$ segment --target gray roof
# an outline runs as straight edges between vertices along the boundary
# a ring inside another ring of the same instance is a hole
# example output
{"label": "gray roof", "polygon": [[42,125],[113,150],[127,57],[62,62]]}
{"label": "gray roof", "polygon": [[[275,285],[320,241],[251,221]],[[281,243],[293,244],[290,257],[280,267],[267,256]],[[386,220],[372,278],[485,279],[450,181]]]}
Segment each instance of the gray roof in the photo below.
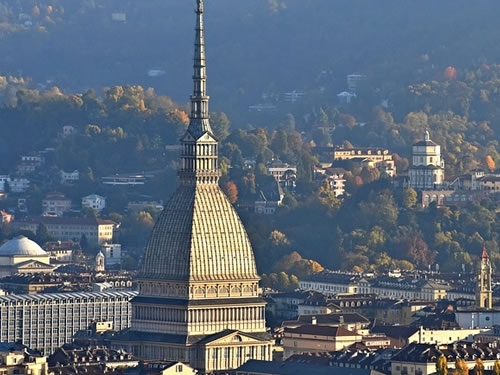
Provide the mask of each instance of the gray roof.
{"label": "gray roof", "polygon": [[81,300],[103,297],[101,298],[114,297],[126,297],[131,299],[139,293],[137,291],[121,290],[123,291],[111,290],[113,291],[95,292],[81,292],[59,293],[36,294],[32,295],[10,295],[0,296],[0,303],[17,303],[41,301],[64,300],[76,299]]}
{"label": "gray roof", "polygon": [[236,374],[250,373],[254,374],[285,375],[302,375],[306,374],[311,375],[329,375],[333,374],[338,375],[370,375],[371,370],[367,369],[363,369],[340,367],[334,367],[318,365],[294,363],[253,360],[249,360],[236,370]]}
{"label": "gray roof", "polygon": [[8,241],[0,247],[0,256],[43,256],[47,254],[37,243],[31,240],[24,236],[19,236],[15,238]]}

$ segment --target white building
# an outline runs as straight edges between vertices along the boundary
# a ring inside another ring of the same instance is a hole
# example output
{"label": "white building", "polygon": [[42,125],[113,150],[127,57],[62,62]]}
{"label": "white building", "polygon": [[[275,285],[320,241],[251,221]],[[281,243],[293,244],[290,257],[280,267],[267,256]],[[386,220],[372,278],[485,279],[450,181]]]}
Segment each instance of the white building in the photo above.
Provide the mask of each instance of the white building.
{"label": "white building", "polygon": [[392,277],[380,277],[373,279],[369,279],[363,278],[356,274],[342,273],[325,270],[325,271],[312,275],[300,281],[299,285],[302,290],[319,292],[328,296],[333,296],[346,293],[351,294],[375,294],[381,297],[390,298],[397,298],[411,300],[438,301],[447,298],[447,291],[452,288],[448,285],[439,282],[422,279],[416,280],[410,278]]}
{"label": "white building", "polygon": [[52,272],[54,267],[50,265],[49,254],[42,249],[38,244],[23,236],[19,236],[4,243],[0,248],[0,277],[4,277],[19,273],[45,273]]}
{"label": "white building", "polygon": [[64,194],[58,193],[48,193],[42,201],[42,214],[47,215],[62,216],[66,212],[70,211],[72,203],[71,200],[65,197]]}
{"label": "white building", "polygon": [[418,190],[439,188],[443,185],[445,176],[444,165],[444,161],[441,156],[441,151],[440,146],[431,140],[429,132],[426,129],[425,133],[424,140],[414,144],[412,150],[412,161],[411,166],[408,171],[408,185]]}
{"label": "white building", "polygon": [[101,211],[106,207],[106,198],[96,194],[92,194],[82,198],[82,207],[86,207],[94,209],[100,212]]}
{"label": "white building", "polygon": [[75,170],[71,172],[60,171],[61,180],[61,184],[70,184],[75,182],[79,180],[80,176],[80,172],[77,170]]}
{"label": "white building", "polygon": [[25,192],[29,188],[30,184],[30,180],[26,178],[11,177],[7,175],[0,175],[0,191],[5,192],[7,188],[13,193],[20,193]]}
{"label": "white building", "polygon": [[105,264],[106,266],[119,265],[121,262],[121,244],[112,244],[104,243],[101,247],[100,249],[103,254],[105,258]]}
{"label": "white building", "polygon": [[0,296],[0,342],[19,342],[46,355],[50,354],[56,349],[66,343],[72,342],[73,336],[77,331],[84,330],[93,322],[112,322],[115,329],[119,330],[129,327],[131,316],[131,306],[129,301],[138,294],[134,291],[107,291],[99,293],[90,292],[76,293],[57,293],[51,294],[17,295]]}

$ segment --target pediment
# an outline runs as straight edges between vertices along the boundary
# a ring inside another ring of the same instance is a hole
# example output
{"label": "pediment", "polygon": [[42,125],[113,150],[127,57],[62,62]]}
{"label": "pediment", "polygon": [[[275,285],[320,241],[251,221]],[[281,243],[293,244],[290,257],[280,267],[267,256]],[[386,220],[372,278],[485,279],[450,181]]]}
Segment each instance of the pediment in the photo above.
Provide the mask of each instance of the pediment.
{"label": "pediment", "polygon": [[183,136],[181,139],[182,142],[194,142],[195,140],[195,138],[191,135],[189,131],[187,131]]}
{"label": "pediment", "polygon": [[181,139],[181,142],[212,143],[216,143],[218,142],[216,138],[210,133],[209,132],[205,132],[198,137],[194,137],[188,130]]}
{"label": "pediment", "polygon": [[48,264],[39,261],[33,260],[29,260],[31,261],[28,261],[16,264],[15,267],[16,268],[20,270],[35,269],[53,269],[54,267]]}
{"label": "pediment", "polygon": [[263,342],[258,339],[246,334],[242,332],[236,331],[221,337],[214,338],[214,340],[206,342],[206,346],[232,345],[239,344],[249,345],[254,344],[259,344]]}
{"label": "pediment", "polygon": [[197,141],[200,141],[204,143],[217,143],[217,141],[210,133],[206,132],[200,137],[199,137]]}

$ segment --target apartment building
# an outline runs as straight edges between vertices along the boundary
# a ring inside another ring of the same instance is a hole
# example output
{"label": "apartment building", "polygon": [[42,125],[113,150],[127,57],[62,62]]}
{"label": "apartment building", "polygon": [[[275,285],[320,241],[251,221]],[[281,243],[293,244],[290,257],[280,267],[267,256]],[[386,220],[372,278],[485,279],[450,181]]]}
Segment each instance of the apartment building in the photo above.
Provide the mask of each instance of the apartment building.
{"label": "apartment building", "polygon": [[96,218],[78,217],[73,217],[31,216],[19,221],[12,222],[14,230],[27,230],[36,233],[40,224],[45,225],[50,235],[59,241],[79,241],[84,234],[90,246],[95,246],[100,245],[106,242],[113,243],[113,231],[117,224],[113,221]]}
{"label": "apartment building", "polygon": [[0,341],[5,342],[19,342],[46,355],[51,353],[57,348],[72,341],[73,336],[77,331],[86,329],[93,322],[112,322],[114,329],[119,330],[129,327],[131,318],[131,306],[128,302],[138,294],[134,291],[106,291],[100,292],[65,293],[25,295],[16,295],[0,296]]}

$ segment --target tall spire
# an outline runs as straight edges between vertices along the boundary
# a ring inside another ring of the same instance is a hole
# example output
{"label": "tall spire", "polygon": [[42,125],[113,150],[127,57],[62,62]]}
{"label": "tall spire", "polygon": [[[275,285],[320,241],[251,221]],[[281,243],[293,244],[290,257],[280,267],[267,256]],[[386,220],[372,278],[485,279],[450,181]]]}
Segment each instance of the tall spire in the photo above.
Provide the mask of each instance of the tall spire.
{"label": "tall spire", "polygon": [[209,121],[208,103],[209,99],[206,88],[206,61],[205,52],[204,29],[203,19],[204,7],[203,0],[197,0],[196,15],[197,15],[196,28],[196,33],[194,47],[193,79],[194,89],[191,98],[191,112],[189,130],[195,138],[206,132],[212,132]]}
{"label": "tall spire", "polygon": [[181,140],[182,151],[181,158],[181,166],[179,173],[182,184],[204,183],[217,184],[220,174],[218,162],[218,142],[214,135],[209,122],[209,116],[208,105],[209,99],[206,88],[206,66],[204,32],[203,18],[204,10],[203,0],[197,0],[196,12],[196,21],[194,51],[193,74],[193,82],[194,88],[191,97],[191,107],[190,122],[187,130]]}

